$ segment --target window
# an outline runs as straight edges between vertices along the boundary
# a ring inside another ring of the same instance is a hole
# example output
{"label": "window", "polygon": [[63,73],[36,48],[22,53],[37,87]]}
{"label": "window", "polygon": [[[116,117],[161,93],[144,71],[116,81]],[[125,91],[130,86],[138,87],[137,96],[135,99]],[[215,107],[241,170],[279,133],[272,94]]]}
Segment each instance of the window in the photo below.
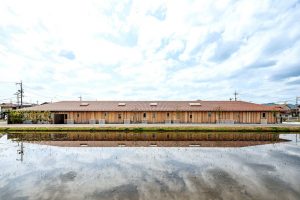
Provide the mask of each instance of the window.
{"label": "window", "polygon": [[77,115],[78,119],[79,117],[79,112]]}
{"label": "window", "polygon": [[146,113],[143,113],[143,117],[146,118]]}
{"label": "window", "polygon": [[262,118],[266,118],[266,113],[263,112],[262,114]]}
{"label": "window", "polygon": [[208,117],[211,117],[211,112],[208,112]]}
{"label": "window", "polygon": [[197,102],[193,102],[188,104],[191,106],[201,106],[201,103]]}
{"label": "window", "polygon": [[156,118],[156,113],[153,113],[152,116],[152,118]]}
{"label": "window", "polygon": [[192,114],[190,114],[190,119],[192,119]]}
{"label": "window", "polygon": [[108,116],[108,112],[105,112],[104,115],[104,117],[107,117]]}
{"label": "window", "polygon": [[122,114],[119,113],[118,115],[118,119],[122,119]]}
{"label": "window", "polygon": [[169,115],[171,114],[167,113],[167,117],[171,116]]}

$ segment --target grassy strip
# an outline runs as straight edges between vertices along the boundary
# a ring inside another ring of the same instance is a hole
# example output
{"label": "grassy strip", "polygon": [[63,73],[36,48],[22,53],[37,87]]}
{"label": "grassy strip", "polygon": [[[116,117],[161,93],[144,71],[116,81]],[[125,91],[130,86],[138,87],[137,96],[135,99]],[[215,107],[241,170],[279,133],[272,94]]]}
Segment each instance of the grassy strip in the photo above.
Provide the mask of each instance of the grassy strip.
{"label": "grassy strip", "polygon": [[148,131],[155,132],[300,132],[300,127],[0,127],[0,131],[5,132],[54,132],[52,131],[58,132],[62,131],[83,132],[94,132],[113,131],[120,132],[124,131],[133,132],[150,132]]}

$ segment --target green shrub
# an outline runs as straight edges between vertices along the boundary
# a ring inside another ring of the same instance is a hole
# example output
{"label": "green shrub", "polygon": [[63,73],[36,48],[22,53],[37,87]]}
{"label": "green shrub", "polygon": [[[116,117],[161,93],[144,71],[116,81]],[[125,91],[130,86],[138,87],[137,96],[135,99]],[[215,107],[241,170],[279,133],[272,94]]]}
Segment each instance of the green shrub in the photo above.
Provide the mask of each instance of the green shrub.
{"label": "green shrub", "polygon": [[10,111],[8,114],[8,124],[19,124],[23,123],[24,120],[24,116],[22,112],[18,111]]}
{"label": "green shrub", "polygon": [[34,111],[20,111],[16,110],[14,111],[10,111],[8,114],[8,123],[11,124],[20,124],[24,122],[26,120],[32,121],[33,124],[35,124],[39,122],[51,122],[51,116],[50,112],[46,111],[45,112],[39,111],[38,112]]}

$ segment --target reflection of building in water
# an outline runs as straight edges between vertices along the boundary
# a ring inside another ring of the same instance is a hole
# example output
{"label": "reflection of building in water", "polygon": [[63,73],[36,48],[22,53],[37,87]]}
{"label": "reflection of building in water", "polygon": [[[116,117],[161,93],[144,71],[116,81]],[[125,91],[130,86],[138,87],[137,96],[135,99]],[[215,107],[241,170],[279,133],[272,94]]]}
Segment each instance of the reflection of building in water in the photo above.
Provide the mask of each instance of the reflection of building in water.
{"label": "reflection of building in water", "polygon": [[72,147],[85,147],[83,146],[97,147],[132,146],[155,146],[176,147],[187,146],[218,147],[237,147],[258,145],[275,143],[285,141],[285,140],[279,138],[279,134],[267,133],[213,133],[191,132],[165,132],[161,133],[141,132],[109,132],[87,133],[74,132],[70,133],[24,133],[26,134],[18,133],[8,133],[8,139],[10,139],[35,143],[48,145]]}
{"label": "reflection of building in water", "polygon": [[242,147],[260,145],[278,143],[274,141],[39,141],[41,142],[36,141],[32,143],[35,143],[45,145],[57,146],[66,147]]}

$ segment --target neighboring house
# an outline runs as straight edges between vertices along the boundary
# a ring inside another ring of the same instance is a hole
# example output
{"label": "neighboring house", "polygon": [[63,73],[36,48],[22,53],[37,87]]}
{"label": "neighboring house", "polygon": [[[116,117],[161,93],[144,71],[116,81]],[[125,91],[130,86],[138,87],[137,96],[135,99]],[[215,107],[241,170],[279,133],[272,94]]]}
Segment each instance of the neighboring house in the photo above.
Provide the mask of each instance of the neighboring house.
{"label": "neighboring house", "polygon": [[[12,103],[3,103],[1,104],[0,105],[0,119],[5,119],[7,118],[7,114],[9,111],[16,110],[19,108],[19,105]],[[23,104],[22,108],[23,107],[24,108],[28,108],[33,106],[37,106],[37,104]]]}
{"label": "neighboring house", "polygon": [[291,117],[299,117],[299,108],[295,105],[291,104],[287,104],[287,106],[290,110],[290,113]]}
{"label": "neighboring house", "polygon": [[273,124],[278,122],[278,116],[282,109],[282,108],[273,107],[241,101],[62,101],[60,102],[53,103],[27,108],[20,109],[23,111],[50,112],[51,123],[59,124],[68,123],[76,123],[80,124],[93,123],[91,124],[98,123],[102,124],[105,123],[113,124],[120,123],[166,123],[232,123],[251,124],[268,123]]}
{"label": "neighboring house", "polygon": [[291,104],[279,104],[269,103],[267,104],[263,104],[265,105],[276,108],[281,108],[281,110],[280,114],[284,121],[285,120],[294,118],[298,118],[300,116],[299,113],[300,109],[299,111],[299,106],[298,106]]}
{"label": "neighboring house", "polygon": [[8,112],[12,110],[16,110],[17,109],[17,105],[12,103],[3,103],[1,104],[0,105],[0,119],[6,119],[7,115]]}

